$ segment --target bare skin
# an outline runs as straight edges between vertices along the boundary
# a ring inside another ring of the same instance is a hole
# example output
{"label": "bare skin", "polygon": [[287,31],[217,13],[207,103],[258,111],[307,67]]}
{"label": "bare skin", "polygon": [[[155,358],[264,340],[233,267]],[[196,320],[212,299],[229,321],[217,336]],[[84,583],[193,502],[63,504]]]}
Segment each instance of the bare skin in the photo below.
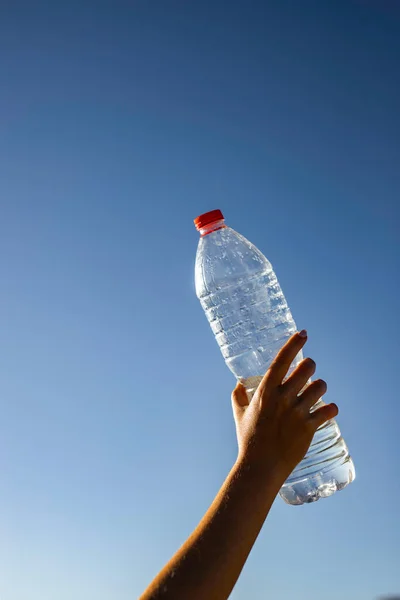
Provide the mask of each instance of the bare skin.
{"label": "bare skin", "polygon": [[338,407],[334,404],[324,405],[310,414],[310,409],[327,390],[327,384],[321,380],[314,381],[300,394],[308,380],[315,373],[315,362],[307,358],[302,361],[287,380],[283,383],[292,362],[307,340],[306,331],[294,334],[280,351],[265,375],[250,404],[244,387],[239,382],[232,394],[232,403],[239,448],[237,460],[210,507],[193,533],[157,576],[139,600],[225,600],[229,597],[275,498],[284,482],[306,453],[317,428],[338,414]]}

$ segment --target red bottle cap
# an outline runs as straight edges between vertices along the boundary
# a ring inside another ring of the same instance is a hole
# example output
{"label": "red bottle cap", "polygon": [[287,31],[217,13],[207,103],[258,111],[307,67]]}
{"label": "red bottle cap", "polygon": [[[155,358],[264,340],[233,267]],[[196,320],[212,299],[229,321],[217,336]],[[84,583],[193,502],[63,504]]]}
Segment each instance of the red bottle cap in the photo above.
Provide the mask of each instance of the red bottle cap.
{"label": "red bottle cap", "polygon": [[225,219],[220,209],[216,209],[218,210],[213,210],[203,214],[199,216],[194,219],[194,223],[197,230],[200,230],[206,226],[213,223]]}

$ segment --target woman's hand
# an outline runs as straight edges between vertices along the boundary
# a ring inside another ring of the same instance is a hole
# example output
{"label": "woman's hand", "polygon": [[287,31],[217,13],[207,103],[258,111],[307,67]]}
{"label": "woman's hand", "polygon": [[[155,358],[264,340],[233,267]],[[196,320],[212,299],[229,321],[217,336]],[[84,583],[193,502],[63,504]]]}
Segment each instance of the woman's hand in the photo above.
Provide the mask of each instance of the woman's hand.
{"label": "woman's hand", "polygon": [[309,385],[300,393],[315,371],[315,362],[309,358],[304,359],[284,382],[292,362],[308,340],[306,330],[293,335],[279,352],[260,384],[250,403],[244,386],[239,382],[232,394],[232,401],[239,448],[238,462],[246,464],[250,469],[259,469],[269,475],[273,473],[283,482],[306,454],[317,428],[338,414],[338,407],[334,404],[324,405],[310,413],[311,409],[327,390],[327,384],[319,378]]}

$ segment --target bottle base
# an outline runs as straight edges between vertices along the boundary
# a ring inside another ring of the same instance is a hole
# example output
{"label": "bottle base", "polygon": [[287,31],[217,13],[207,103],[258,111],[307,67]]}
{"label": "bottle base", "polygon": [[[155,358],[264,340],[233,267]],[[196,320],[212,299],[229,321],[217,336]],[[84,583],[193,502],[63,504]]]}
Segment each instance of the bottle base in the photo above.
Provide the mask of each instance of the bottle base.
{"label": "bottle base", "polygon": [[346,458],[340,465],[334,465],[329,471],[321,471],[303,478],[292,481],[287,481],[282,487],[280,491],[280,496],[287,504],[298,505],[315,502],[321,498],[325,498],[343,489],[355,479],[355,468],[351,458],[348,454]]}

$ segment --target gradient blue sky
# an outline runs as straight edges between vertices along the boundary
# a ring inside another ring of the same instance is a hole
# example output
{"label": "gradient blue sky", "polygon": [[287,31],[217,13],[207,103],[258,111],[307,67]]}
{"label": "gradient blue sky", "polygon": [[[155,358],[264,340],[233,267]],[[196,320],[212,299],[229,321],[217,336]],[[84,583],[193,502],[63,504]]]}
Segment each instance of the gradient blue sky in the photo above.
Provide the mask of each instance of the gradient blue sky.
{"label": "gradient blue sky", "polygon": [[400,592],[399,547],[399,429],[398,352],[400,137],[400,6],[389,1],[234,1],[135,0],[108,2],[4,2],[0,10],[0,286],[0,393],[2,409],[0,437],[0,600],[132,600],[194,528],[235,460],[236,443],[229,399],[234,380],[224,364],[194,293],[193,273],[197,236],[191,221],[198,213],[220,207],[230,225],[252,240],[273,263],[299,326],[309,329],[309,351],[330,387],[328,397],[342,408],[339,421],[354,458],[359,479],[343,492],[309,507],[288,507],[278,498],[231,599],[370,600],[383,593]]}

